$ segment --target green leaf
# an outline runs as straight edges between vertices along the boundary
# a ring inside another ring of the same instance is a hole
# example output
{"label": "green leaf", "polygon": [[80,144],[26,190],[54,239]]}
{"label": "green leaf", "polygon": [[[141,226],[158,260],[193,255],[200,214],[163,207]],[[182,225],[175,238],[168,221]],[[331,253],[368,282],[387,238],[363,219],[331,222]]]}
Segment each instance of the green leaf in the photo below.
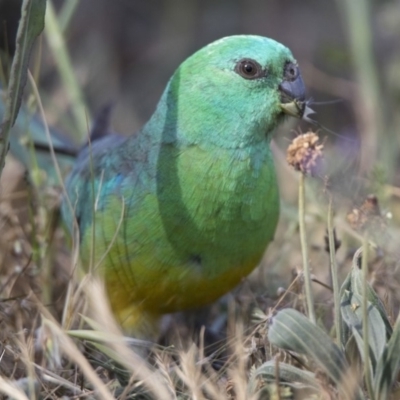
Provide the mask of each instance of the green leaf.
{"label": "green leaf", "polygon": [[399,316],[393,329],[393,333],[384,350],[381,358],[380,358],[377,366],[374,385],[376,398],[385,399],[389,397],[389,394],[398,376],[400,368],[400,318]]}
{"label": "green leaf", "polygon": [[358,346],[357,342],[355,337],[351,333],[350,338],[346,344],[345,349],[346,358],[347,360],[351,360],[351,364],[352,370],[355,374],[357,376],[362,376],[363,367],[361,355]]}
{"label": "green leaf", "polygon": [[308,371],[302,370],[289,364],[283,363],[279,363],[278,372],[277,369],[276,360],[271,360],[264,363],[252,373],[248,385],[248,391],[249,397],[257,391],[259,380],[270,382],[276,382],[277,371],[279,374],[279,381],[295,389],[311,388],[317,391],[320,387],[313,373]]}
{"label": "green leaf", "polygon": [[[359,354],[361,358],[363,365],[365,365],[364,343],[363,337],[362,336],[357,329],[353,327],[352,329],[353,335],[352,337],[354,338],[358,349]],[[374,374],[374,369],[372,363],[369,363],[368,369],[369,377],[369,378],[372,383]],[[370,355],[369,360],[371,359],[372,355]]]}
{"label": "green leaf", "polygon": [[[342,324],[341,341],[342,348],[345,348],[347,344],[351,338],[352,337],[351,330],[346,324]],[[342,299],[346,291],[349,291],[351,288],[351,271],[347,276],[341,287],[340,292],[340,299]]]}
{"label": "green leaf", "polygon": [[12,63],[7,95],[6,102],[6,108],[0,128],[0,175],[3,168],[6,155],[8,151],[10,130],[14,123],[20,107],[23,90],[26,84],[28,67],[30,55],[34,42],[37,37],[42,31],[44,27],[44,19],[46,7],[46,0],[24,0],[22,5],[21,14],[17,35],[16,44],[16,51]]}
{"label": "green leaf", "polygon": [[[371,354],[370,355],[374,372],[377,366],[376,365],[382,354],[386,343],[386,330],[384,322],[378,309],[370,302],[368,302],[367,313],[368,311],[368,340]],[[355,329],[360,336],[361,342],[356,338],[360,353],[364,361],[363,347],[359,345],[363,340],[363,314],[361,305],[362,303],[362,297],[357,293],[350,291],[345,291],[341,299],[341,309],[342,317],[347,326],[354,332]]]}
{"label": "green leaf", "polygon": [[318,365],[338,386],[345,398],[358,399],[362,398],[358,388],[354,388],[346,376],[351,369],[347,362],[343,353],[323,330],[310,322],[305,316],[293,309],[284,309],[277,314],[272,320],[272,324],[269,329],[268,336],[270,342],[274,345],[283,349],[296,352],[307,356],[313,359]]}
{"label": "green leaf", "polygon": [[[379,297],[369,283],[367,286],[367,300],[376,308],[380,315],[383,321],[385,326],[387,339],[389,339],[392,333],[392,327],[388,318],[387,313],[383,304]],[[359,265],[358,264],[360,257],[355,256],[353,260],[353,265],[352,269],[350,273],[350,286],[348,290],[352,292],[361,297],[363,296],[363,275]]]}

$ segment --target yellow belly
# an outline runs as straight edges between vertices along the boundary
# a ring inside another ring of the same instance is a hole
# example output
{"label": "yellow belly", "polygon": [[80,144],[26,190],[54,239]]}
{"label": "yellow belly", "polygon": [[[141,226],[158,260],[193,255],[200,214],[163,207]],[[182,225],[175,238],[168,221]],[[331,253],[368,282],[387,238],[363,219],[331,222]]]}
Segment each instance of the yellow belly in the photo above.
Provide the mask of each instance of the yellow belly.
{"label": "yellow belly", "polygon": [[[149,284],[135,287],[129,293],[122,287],[120,277],[115,275],[107,275],[106,287],[112,309],[122,327],[129,331],[135,326],[142,325],[144,320],[157,319],[161,314],[185,310],[203,306],[212,302],[235,287],[241,280],[251,272],[260,260],[262,254],[257,254],[252,260],[248,260],[246,264],[233,265],[231,269],[212,277],[203,276],[199,271],[190,270],[187,265],[181,267],[171,266],[168,270],[168,276],[148,270],[145,262],[135,265],[136,272],[145,274]],[[159,270],[165,270],[164,265]]]}

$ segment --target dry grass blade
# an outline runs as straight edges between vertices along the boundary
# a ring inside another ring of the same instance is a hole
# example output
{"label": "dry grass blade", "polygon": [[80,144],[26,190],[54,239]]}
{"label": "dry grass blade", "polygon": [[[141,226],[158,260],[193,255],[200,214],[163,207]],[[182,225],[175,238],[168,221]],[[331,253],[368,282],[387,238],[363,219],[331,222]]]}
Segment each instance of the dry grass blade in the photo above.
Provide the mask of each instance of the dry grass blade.
{"label": "dry grass blade", "polygon": [[15,384],[7,380],[0,376],[0,392],[1,392],[6,395],[13,399],[18,400],[29,400],[25,393],[16,387]]}

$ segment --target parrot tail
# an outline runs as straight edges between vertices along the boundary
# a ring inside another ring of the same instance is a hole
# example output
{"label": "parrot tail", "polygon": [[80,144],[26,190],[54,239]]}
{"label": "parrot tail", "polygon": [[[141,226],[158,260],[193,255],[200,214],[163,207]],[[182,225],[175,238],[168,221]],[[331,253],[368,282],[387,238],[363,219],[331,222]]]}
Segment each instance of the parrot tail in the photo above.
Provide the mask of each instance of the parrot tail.
{"label": "parrot tail", "polygon": [[[87,142],[82,146],[77,146],[66,136],[53,127],[49,127],[51,142],[50,146],[44,123],[38,115],[33,115],[29,111],[26,106],[22,105],[15,123],[11,131],[10,138],[10,152],[14,158],[21,162],[28,171],[28,175],[36,168],[45,171],[49,185],[59,185],[60,183],[53,158],[51,154],[51,147],[53,148],[60,171],[64,177],[72,167],[77,157],[81,150],[87,147]],[[93,126],[89,136],[89,142],[93,143],[99,139],[104,137],[110,133],[110,118],[113,107],[112,102],[102,108],[93,122]],[[2,120],[5,112],[4,93],[0,90],[0,123]]]}
{"label": "parrot tail", "polygon": [[[49,143],[44,124],[40,117],[29,112],[26,106],[21,105],[18,116],[12,129],[10,135],[10,151],[11,155],[24,165],[30,178],[32,171],[39,169],[45,171],[50,185],[56,185],[60,183],[53,160],[51,156]],[[73,164],[78,151],[68,137],[62,134],[55,129],[49,127],[50,135],[53,147],[56,154],[57,160],[61,171],[65,172],[69,170]],[[3,119],[5,110],[4,92],[0,90],[0,123]]]}

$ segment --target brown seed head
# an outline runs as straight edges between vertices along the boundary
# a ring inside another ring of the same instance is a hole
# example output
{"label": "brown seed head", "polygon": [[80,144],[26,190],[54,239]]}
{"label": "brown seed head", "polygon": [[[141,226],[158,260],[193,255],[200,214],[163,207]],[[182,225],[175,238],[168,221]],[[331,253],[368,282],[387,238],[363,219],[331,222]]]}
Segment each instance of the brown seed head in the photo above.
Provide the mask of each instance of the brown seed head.
{"label": "brown seed head", "polygon": [[347,216],[347,220],[351,227],[356,230],[362,232],[373,229],[375,231],[381,231],[377,228],[384,226],[384,220],[381,213],[378,200],[375,195],[368,195],[359,208],[354,208]]}
{"label": "brown seed head", "polygon": [[318,144],[319,138],[315,132],[308,132],[295,137],[287,150],[287,155],[286,159],[289,165],[291,165],[295,169],[309,175],[314,175],[317,167],[323,156],[323,144]]}

